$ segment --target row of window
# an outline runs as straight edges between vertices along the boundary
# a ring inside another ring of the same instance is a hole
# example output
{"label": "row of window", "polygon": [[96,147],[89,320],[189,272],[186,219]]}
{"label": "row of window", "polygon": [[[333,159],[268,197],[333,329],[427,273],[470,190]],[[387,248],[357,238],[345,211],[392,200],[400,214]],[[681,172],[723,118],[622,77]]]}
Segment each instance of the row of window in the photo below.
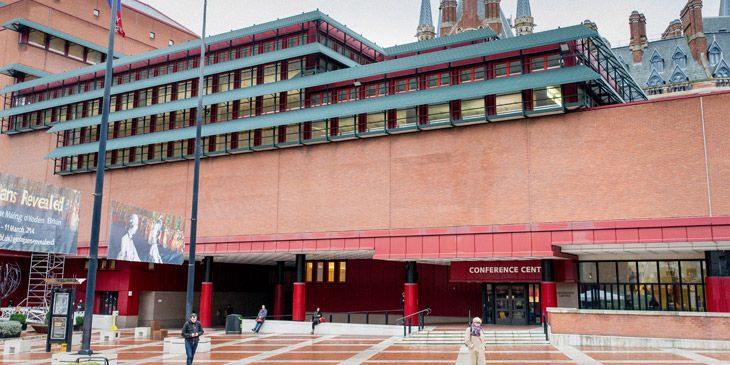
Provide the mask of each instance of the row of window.
{"label": "row of window", "polygon": [[705,260],[667,260],[665,261],[604,261],[579,263],[579,298],[580,308],[628,310],[661,310],[706,311],[704,290]]}
{"label": "row of window", "polygon": [[305,264],[305,281],[308,283],[326,283],[330,284],[337,283],[346,283],[347,277],[347,261],[307,261]]}
{"label": "row of window", "polygon": [[[279,126],[207,137],[203,139],[201,148],[205,156],[245,152],[285,146],[329,141],[414,130],[462,122],[477,122],[521,115],[526,110],[541,110],[540,105],[550,105],[554,108],[563,106],[564,98],[560,87],[549,87],[520,93],[457,101],[441,104],[427,105],[368,114],[343,116],[338,118]],[[194,140],[177,141],[111,151],[107,155],[106,166],[113,168],[180,160],[190,158],[194,152]],[[96,154],[88,154],[56,159],[55,172],[61,174],[80,173],[94,170],[96,166]],[[59,134],[58,146],[98,139],[97,127],[90,127]],[[138,123],[116,127],[111,133],[133,133],[116,129],[135,128],[137,133],[143,133],[159,127]],[[566,95],[565,100],[578,100],[575,95]],[[546,95],[551,95],[549,100],[541,100]],[[527,95],[531,98],[525,101],[522,95]]]}
{"label": "row of window", "polygon": [[[315,41],[319,42],[332,49],[359,63],[370,63],[374,61],[374,56],[367,56],[368,53],[374,54],[372,50],[361,45],[360,49],[354,49],[349,45],[336,39],[337,33],[345,35],[322,22],[318,21],[321,29],[328,29],[317,33],[319,40],[310,40],[304,25],[299,33],[277,36],[272,39],[257,41],[252,37],[252,41],[242,45],[234,45],[230,41],[225,49],[210,51],[206,56],[206,66],[235,60],[302,45]],[[35,30],[30,29],[21,34],[21,42],[44,48],[92,64],[103,62],[105,56],[99,52],[65,41]],[[199,56],[191,55],[187,52],[182,59],[168,60],[162,63],[128,71],[117,72],[113,80],[113,86],[198,68]],[[103,77],[90,78],[90,80],[78,81],[72,84],[41,92],[14,96],[12,106],[20,106],[42,101],[95,90],[103,87]],[[209,48],[215,48],[215,44]]]}
{"label": "row of window", "polygon": [[62,39],[32,28],[24,28],[19,33],[20,39],[19,43],[30,45],[36,47],[83,62],[93,65],[105,61],[106,55],[100,52],[69,41]]}
{"label": "row of window", "polygon": [[[218,122],[283,111],[300,109],[308,102],[310,107],[346,102],[420,90],[450,86],[452,82],[456,84],[521,74],[522,64],[519,60],[487,65],[475,65],[449,71],[441,71],[420,76],[413,76],[395,80],[375,82],[360,86],[352,86],[331,90],[310,93],[308,101],[302,98],[306,96],[299,90],[263,96],[220,104],[209,107],[214,113],[207,113],[207,122]],[[307,71],[303,71],[306,65],[306,57],[289,60],[210,76],[205,79],[205,95],[298,77]],[[194,79],[182,82],[116,95],[112,102],[112,111],[121,111],[176,100],[186,99],[197,95],[197,83]],[[5,130],[19,130],[40,128],[58,122],[99,115],[98,102],[86,102],[29,113],[19,116],[10,117]],[[560,67],[562,60],[559,55],[545,55],[531,58],[530,65],[537,64],[541,67],[534,72]],[[319,69],[331,70],[337,67],[334,63],[323,57],[319,61]],[[500,70],[507,70],[502,76]]]}

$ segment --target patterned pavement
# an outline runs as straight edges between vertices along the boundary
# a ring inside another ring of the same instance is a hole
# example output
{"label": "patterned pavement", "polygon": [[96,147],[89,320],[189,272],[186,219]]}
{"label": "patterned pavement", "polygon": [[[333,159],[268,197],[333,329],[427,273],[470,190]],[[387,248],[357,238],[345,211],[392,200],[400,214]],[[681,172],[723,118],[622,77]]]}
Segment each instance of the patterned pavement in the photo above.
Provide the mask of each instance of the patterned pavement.
{"label": "patterned pavement", "polygon": [[[194,363],[223,365],[234,364],[295,364],[299,365],[360,364],[431,364],[468,364],[468,354],[463,346],[451,345],[432,346],[412,345],[400,343],[401,337],[368,336],[294,335],[275,334],[263,335],[244,334],[240,335],[226,335],[221,331],[213,331],[208,333],[212,343],[212,353],[198,353]],[[675,364],[730,364],[730,351],[708,351],[672,349],[587,347],[555,347],[551,345],[497,345],[488,347],[486,364],[586,364],[590,365]],[[92,343],[92,349],[97,351],[106,350],[118,352],[119,364],[185,364],[185,355],[163,354],[162,342],[134,339],[131,331],[123,330],[121,340],[104,343],[96,341]],[[0,355],[0,364],[49,364],[51,354],[45,353],[43,340],[34,341],[32,352],[13,355]]]}

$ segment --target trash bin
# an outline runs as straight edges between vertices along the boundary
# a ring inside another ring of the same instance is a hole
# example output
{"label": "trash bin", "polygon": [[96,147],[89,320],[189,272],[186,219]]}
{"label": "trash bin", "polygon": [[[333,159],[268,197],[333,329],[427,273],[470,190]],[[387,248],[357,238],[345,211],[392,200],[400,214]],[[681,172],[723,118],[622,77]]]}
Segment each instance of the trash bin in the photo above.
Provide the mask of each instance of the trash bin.
{"label": "trash bin", "polygon": [[225,325],[226,334],[240,334],[242,333],[241,326],[241,321],[239,315],[235,314],[231,314],[226,317],[226,327]]}

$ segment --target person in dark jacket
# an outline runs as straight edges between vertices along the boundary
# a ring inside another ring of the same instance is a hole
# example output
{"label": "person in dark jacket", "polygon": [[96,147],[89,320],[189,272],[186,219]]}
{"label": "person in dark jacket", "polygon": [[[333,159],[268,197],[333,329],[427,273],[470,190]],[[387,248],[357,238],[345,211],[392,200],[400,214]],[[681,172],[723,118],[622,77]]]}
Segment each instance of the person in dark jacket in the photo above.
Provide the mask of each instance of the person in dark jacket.
{"label": "person in dark jacket", "polygon": [[185,323],[182,329],[182,335],[185,340],[185,346],[187,358],[187,365],[192,365],[194,356],[198,346],[199,338],[203,335],[204,331],[201,325],[198,321],[197,315],[196,313],[192,313],[189,320]]}
{"label": "person in dark jacket", "polygon": [[262,306],[256,318],[256,322],[255,327],[251,330],[255,333],[259,333],[260,330],[268,314],[267,310],[264,304]]}
{"label": "person in dark jacket", "polygon": [[321,319],[323,316],[321,312],[319,307],[317,307],[315,311],[312,315],[312,329],[311,334],[314,334],[315,327],[321,323]]}

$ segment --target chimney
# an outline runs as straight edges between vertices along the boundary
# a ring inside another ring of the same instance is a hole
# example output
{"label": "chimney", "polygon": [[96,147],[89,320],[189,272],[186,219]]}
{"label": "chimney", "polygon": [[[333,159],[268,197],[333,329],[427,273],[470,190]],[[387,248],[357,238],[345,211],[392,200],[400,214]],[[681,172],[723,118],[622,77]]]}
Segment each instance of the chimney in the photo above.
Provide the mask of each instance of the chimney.
{"label": "chimney", "polygon": [[675,19],[668,25],[667,29],[663,32],[662,36],[662,40],[672,39],[682,37],[683,34],[682,23],[679,19]]}
{"label": "chimney", "polygon": [[633,63],[641,63],[643,57],[644,51],[648,46],[648,40],[646,34],[646,20],[645,16],[637,11],[633,11],[629,19],[630,25],[631,39],[629,48],[632,52],[633,58]]}
{"label": "chimney", "polygon": [[486,18],[484,21],[484,25],[489,27],[498,35],[502,34],[502,24],[501,17],[500,0],[485,0],[485,12]]}
{"label": "chimney", "polygon": [[706,57],[706,51],[708,47],[707,40],[703,31],[702,6],[702,0],[688,0],[686,5],[680,14],[681,22],[683,26],[683,30],[693,57],[698,63],[703,64]]}
{"label": "chimney", "polygon": [[442,0],[440,6],[441,15],[440,34],[441,36],[445,36],[449,35],[452,29],[456,23],[456,16],[457,4],[456,0]]}

